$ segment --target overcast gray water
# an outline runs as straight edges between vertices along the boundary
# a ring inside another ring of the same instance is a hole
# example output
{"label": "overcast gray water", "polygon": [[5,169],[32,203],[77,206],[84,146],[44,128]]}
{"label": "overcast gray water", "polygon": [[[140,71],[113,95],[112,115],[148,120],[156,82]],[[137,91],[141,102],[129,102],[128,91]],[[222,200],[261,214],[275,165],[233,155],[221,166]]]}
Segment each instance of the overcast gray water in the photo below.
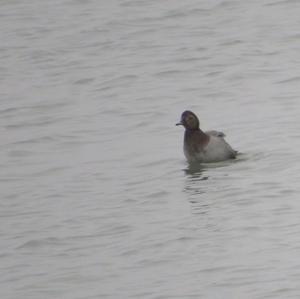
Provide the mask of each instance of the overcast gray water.
{"label": "overcast gray water", "polygon": [[[84,0],[25,1],[1,1],[0,18],[0,184],[0,297],[7,299],[31,298],[54,299],[139,298],[154,299],[177,298],[231,299],[236,298],[300,298],[300,151],[300,2],[291,0],[224,1],[220,0],[112,0],[108,1]],[[236,160],[194,167],[187,165],[182,151],[183,129],[174,126],[185,109],[193,110],[199,117],[203,130],[214,129],[224,131],[228,142],[241,153]]]}

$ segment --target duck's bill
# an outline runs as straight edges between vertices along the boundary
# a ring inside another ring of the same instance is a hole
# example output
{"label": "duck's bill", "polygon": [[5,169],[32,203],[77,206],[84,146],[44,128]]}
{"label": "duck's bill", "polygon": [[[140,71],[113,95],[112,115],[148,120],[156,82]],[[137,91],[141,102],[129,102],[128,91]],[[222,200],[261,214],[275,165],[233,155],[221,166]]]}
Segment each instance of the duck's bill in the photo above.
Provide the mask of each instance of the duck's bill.
{"label": "duck's bill", "polygon": [[176,122],[176,126],[183,125],[182,122],[178,122],[177,124]]}

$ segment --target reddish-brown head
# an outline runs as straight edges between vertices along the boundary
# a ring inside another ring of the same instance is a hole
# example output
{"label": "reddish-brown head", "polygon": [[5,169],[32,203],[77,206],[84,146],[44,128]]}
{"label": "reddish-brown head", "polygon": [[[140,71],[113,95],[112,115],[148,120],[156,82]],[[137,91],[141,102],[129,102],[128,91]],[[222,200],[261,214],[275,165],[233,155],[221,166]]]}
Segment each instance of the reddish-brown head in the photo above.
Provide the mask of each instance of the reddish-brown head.
{"label": "reddish-brown head", "polygon": [[192,130],[198,130],[200,124],[198,119],[196,115],[191,111],[189,111],[187,110],[182,113],[180,122],[175,125],[181,125],[185,127],[185,129]]}

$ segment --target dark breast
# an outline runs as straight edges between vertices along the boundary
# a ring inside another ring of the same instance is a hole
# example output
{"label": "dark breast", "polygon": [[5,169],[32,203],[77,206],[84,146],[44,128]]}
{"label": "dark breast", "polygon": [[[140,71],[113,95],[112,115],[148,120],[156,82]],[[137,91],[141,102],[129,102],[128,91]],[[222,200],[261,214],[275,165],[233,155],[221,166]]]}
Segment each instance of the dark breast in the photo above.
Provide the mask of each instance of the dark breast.
{"label": "dark breast", "polygon": [[191,155],[199,152],[202,151],[207,144],[209,140],[209,136],[200,130],[190,130],[186,129],[185,131],[184,140],[184,149]]}

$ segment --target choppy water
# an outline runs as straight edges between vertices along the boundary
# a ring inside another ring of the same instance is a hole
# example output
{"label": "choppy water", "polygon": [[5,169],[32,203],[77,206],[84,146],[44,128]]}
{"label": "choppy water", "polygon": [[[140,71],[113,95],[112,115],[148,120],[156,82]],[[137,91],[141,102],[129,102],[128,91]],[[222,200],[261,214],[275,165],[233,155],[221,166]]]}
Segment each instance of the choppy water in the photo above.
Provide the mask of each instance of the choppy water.
{"label": "choppy water", "polygon": [[[0,20],[0,125],[1,131],[0,164],[1,199],[0,204],[0,286],[1,298],[158,298],[300,298],[300,204],[299,200],[300,158],[300,100],[300,2],[291,0],[268,0],[238,1],[207,0],[169,1],[165,0],[61,1],[1,1]],[[184,109],[191,109],[199,115],[203,129],[215,129],[224,131],[230,144],[242,153],[236,161],[191,168],[186,164],[182,151],[183,129],[174,126]]]}

